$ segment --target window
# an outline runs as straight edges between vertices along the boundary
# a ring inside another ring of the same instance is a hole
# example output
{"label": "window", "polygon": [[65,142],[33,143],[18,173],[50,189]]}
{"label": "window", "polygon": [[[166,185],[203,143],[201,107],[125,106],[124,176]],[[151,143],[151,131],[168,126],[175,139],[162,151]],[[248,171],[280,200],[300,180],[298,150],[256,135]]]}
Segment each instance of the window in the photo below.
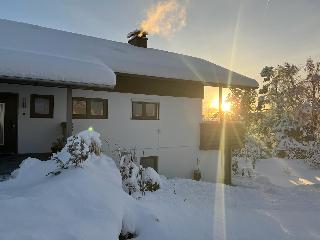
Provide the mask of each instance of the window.
{"label": "window", "polygon": [[86,98],[73,98],[73,118],[82,119],[107,119],[108,117],[108,100],[106,99]]}
{"label": "window", "polygon": [[104,102],[105,101],[101,100],[92,99],[90,102],[90,115],[93,116],[103,116],[104,114]]}
{"label": "window", "polygon": [[159,103],[145,102],[132,102],[132,119],[143,120],[158,120],[159,118]]}
{"label": "window", "polygon": [[147,157],[141,157],[140,160],[140,165],[145,168],[149,167],[153,168],[157,173],[158,171],[158,157],[156,156],[149,156]]}
{"label": "window", "polygon": [[52,95],[40,95],[32,94],[30,100],[30,117],[33,118],[53,118],[54,102],[54,96]]}
{"label": "window", "polygon": [[86,103],[87,103],[85,99],[81,100],[83,99],[73,99],[73,114],[78,115],[86,115]]}

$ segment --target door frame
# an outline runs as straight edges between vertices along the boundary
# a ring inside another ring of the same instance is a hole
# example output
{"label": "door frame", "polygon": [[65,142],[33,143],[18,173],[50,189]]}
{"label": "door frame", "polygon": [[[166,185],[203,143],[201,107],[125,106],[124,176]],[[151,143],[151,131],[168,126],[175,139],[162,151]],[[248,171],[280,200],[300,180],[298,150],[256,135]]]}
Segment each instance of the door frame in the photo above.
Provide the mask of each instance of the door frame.
{"label": "door frame", "polygon": [[[0,95],[6,97],[6,96],[10,97],[15,97],[16,101],[16,117],[15,121],[16,125],[15,130],[15,144],[14,148],[11,149],[15,150],[11,153],[16,154],[18,153],[18,126],[19,104],[19,95],[18,93],[8,92],[0,92]],[[5,154],[9,154],[7,153],[2,153]],[[5,111],[6,113],[6,110]]]}

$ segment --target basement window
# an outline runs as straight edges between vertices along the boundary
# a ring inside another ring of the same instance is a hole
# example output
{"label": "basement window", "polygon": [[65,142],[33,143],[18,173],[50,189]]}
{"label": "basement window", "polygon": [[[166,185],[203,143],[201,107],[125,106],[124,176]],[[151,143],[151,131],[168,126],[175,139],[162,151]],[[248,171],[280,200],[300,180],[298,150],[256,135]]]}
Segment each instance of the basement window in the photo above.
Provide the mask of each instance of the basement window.
{"label": "basement window", "polygon": [[133,101],[132,104],[132,119],[137,120],[159,120],[159,108],[160,104],[159,103],[147,102],[140,102]]}
{"label": "basement window", "polygon": [[141,157],[140,160],[140,164],[143,168],[147,168],[149,167],[153,168],[157,173],[158,171],[158,156],[148,156],[146,157]]}
{"label": "basement window", "polygon": [[77,97],[73,98],[73,118],[76,119],[107,119],[108,117],[108,100],[106,99],[94,98],[84,98]]}
{"label": "basement window", "polygon": [[54,102],[54,96],[52,95],[40,95],[32,94],[30,100],[30,117],[33,118],[53,118]]}

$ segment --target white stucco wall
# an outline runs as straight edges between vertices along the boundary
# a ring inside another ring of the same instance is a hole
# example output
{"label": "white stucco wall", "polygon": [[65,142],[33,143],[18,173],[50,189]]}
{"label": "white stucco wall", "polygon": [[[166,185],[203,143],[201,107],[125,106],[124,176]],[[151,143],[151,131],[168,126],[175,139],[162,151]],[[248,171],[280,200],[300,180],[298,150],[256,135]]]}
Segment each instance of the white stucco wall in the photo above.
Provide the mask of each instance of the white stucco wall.
{"label": "white stucco wall", "polygon": [[[61,88],[45,87],[38,87],[27,85],[20,85],[0,83],[0,92],[6,92],[19,94],[18,115],[18,153],[41,153],[50,152],[51,143],[61,134],[61,130],[60,123],[66,120],[66,106],[65,102],[66,96],[66,90]],[[30,94],[54,95],[54,117],[50,119],[30,118]],[[26,100],[26,108],[22,109],[22,103],[24,97]]]}
{"label": "white stucco wall", "polygon": [[[136,148],[138,156],[159,156],[158,166],[159,173],[171,177],[180,176],[178,177],[192,178],[192,172],[196,167],[197,158],[202,158],[199,150],[200,136],[200,132],[199,125],[201,121],[202,103],[202,99],[197,99],[180,97],[156,96],[95,91],[73,90],[73,97],[80,97],[103,98],[108,99],[109,117],[107,120],[95,119],[73,119],[74,131],[80,131],[89,127],[93,127],[96,131],[100,132],[105,139],[109,139],[112,144],[116,144],[128,148]],[[145,101],[152,101],[160,103],[160,120],[131,120],[132,110],[132,100]],[[203,178],[210,179],[214,179],[214,177],[205,176],[210,172],[208,170]],[[207,165],[207,160],[203,162]]]}
{"label": "white stucco wall", "polygon": [[221,166],[220,151],[214,150],[209,150],[207,151],[199,151],[200,167],[200,168],[202,175],[202,180],[210,182],[221,182],[221,179],[218,173],[219,166],[221,169]]}
{"label": "white stucco wall", "polygon": [[[108,119],[73,119],[74,129],[74,133],[93,127],[97,131],[101,133],[103,139],[108,139],[111,144],[116,144],[128,148],[136,148],[138,156],[159,156],[158,167],[159,173],[171,177],[177,177],[192,178],[192,172],[196,167],[196,159],[200,158],[200,168],[202,172],[203,179],[207,181],[216,181],[216,168],[218,160],[218,151],[199,151],[200,133],[199,125],[201,121],[202,100],[192,98],[161,96],[154,96],[138,94],[130,94],[100,91],[78,90],[73,90],[73,97],[102,98],[108,99]],[[66,121],[66,89],[61,88],[0,84],[0,92],[19,93],[18,124],[18,153],[39,152],[49,152],[52,143],[61,133],[60,123]],[[30,94],[54,95],[54,115],[53,119],[42,119],[30,118]],[[131,120],[132,100],[149,101],[155,101],[160,103],[160,120]],[[22,109],[22,98],[26,98],[27,105],[27,109]],[[104,144],[104,150],[108,151],[107,144]]]}

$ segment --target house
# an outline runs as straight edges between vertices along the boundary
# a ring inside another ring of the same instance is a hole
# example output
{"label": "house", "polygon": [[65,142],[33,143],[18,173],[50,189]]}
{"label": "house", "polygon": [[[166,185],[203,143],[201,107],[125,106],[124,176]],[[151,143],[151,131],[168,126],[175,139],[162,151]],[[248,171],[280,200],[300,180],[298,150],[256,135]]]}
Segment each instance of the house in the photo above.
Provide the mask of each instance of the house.
{"label": "house", "polygon": [[0,153],[49,153],[51,145],[62,133],[61,123],[65,123],[65,132],[69,135],[91,127],[102,134],[102,138],[129,149],[135,148],[138,155],[143,156],[142,160],[144,164],[153,166],[158,172],[169,177],[180,177],[191,178],[199,158],[203,180],[215,181],[219,149],[208,148],[200,150],[200,125],[202,121],[202,100],[205,86],[229,87],[234,86],[248,88],[258,88],[258,83],[254,80],[233,72],[210,62],[197,58],[154,49],[146,48],[147,39],[145,35],[131,40],[131,44],[117,42],[6,20],[0,20]]}

